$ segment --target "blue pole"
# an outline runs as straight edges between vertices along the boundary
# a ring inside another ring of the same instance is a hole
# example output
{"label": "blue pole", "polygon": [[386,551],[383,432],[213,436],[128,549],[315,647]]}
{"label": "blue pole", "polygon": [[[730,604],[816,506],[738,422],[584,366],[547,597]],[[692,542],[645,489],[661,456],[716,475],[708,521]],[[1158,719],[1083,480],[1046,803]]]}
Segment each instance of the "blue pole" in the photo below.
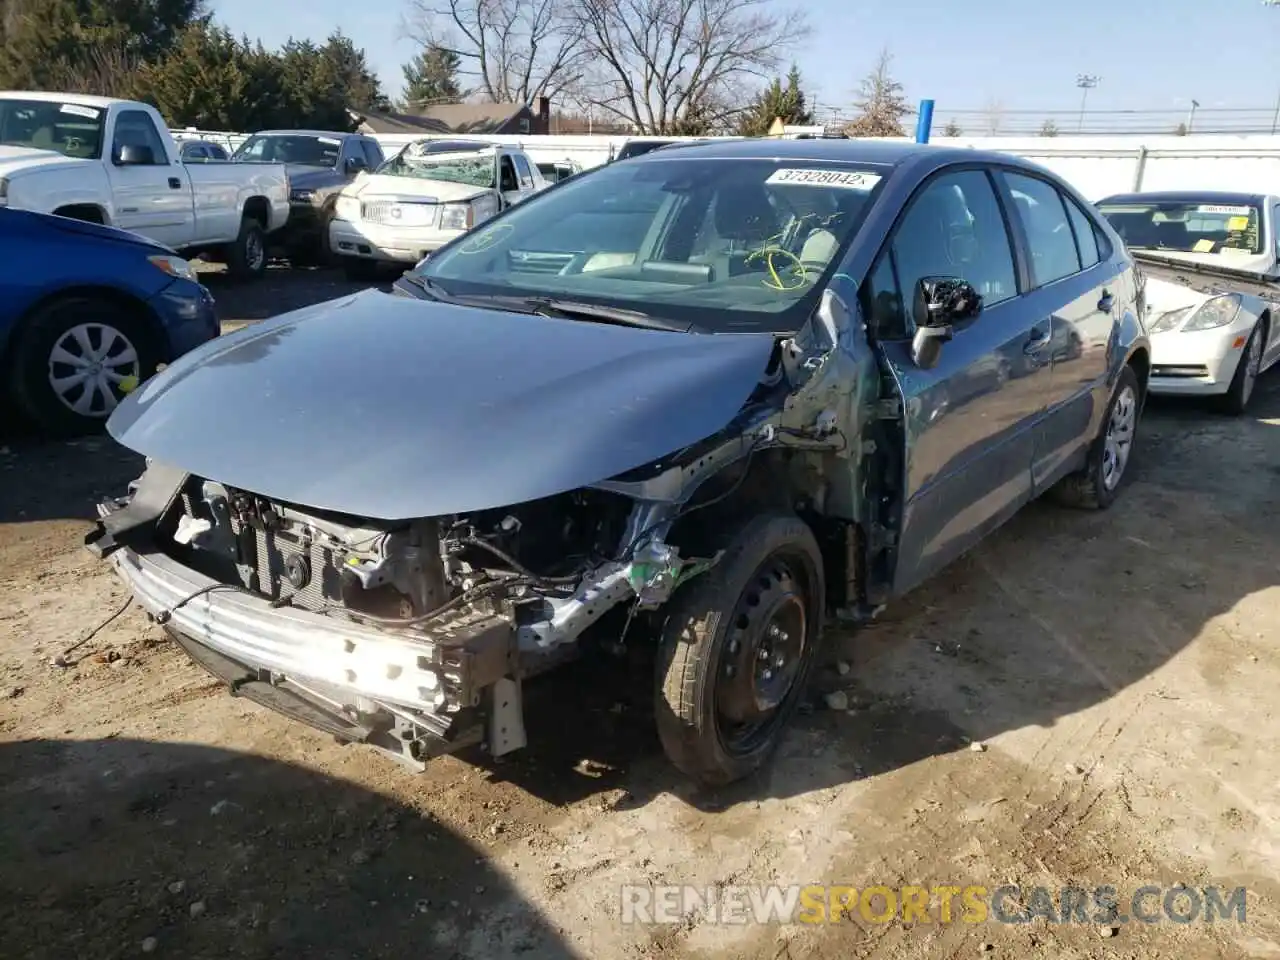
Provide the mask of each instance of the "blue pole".
{"label": "blue pole", "polygon": [[934,100],[930,99],[920,101],[916,138],[917,143],[928,143],[931,128],[934,104]]}

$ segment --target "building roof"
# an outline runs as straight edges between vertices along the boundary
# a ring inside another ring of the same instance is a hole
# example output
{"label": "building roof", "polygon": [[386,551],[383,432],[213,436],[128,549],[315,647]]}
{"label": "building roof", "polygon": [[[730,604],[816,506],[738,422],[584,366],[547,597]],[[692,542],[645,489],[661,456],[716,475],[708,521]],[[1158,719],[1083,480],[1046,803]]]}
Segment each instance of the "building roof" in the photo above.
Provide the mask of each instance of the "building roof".
{"label": "building roof", "polygon": [[379,134],[402,134],[447,133],[454,132],[444,123],[431,117],[388,112],[371,111],[367,113],[356,114],[359,123],[372,133]]}
{"label": "building roof", "polygon": [[510,103],[461,103],[436,105],[424,108],[423,116],[446,124],[451,132],[464,133],[493,133],[505,124],[529,109],[527,105]]}

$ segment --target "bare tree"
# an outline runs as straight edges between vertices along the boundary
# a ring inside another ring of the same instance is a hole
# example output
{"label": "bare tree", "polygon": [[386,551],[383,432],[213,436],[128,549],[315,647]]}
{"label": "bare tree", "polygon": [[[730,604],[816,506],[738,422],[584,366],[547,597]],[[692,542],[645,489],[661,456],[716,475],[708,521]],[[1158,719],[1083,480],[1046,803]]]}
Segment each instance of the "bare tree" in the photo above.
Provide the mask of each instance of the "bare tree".
{"label": "bare tree", "polygon": [[1046,119],[1042,125],[1040,132],[1040,136],[1045,137],[1055,137],[1059,135],[1059,129],[1056,123],[1053,119]]}
{"label": "bare tree", "polygon": [[575,32],[569,4],[555,0],[408,0],[409,11],[404,18],[403,30],[407,36],[425,47],[434,47],[455,53],[461,60],[459,74],[467,80],[464,84],[489,101],[503,103],[530,103],[539,96],[556,97],[581,77],[582,47],[580,35]]}
{"label": "bare tree", "polygon": [[582,84],[592,105],[643,133],[657,134],[694,129],[710,131],[730,126],[734,115],[747,104],[743,88],[774,72],[793,46],[809,33],[803,14],[778,8],[775,0],[564,0],[582,43],[581,51],[590,65]]}
{"label": "bare tree", "polygon": [[887,48],[881,51],[874,69],[861,81],[858,97],[854,104],[859,113],[858,117],[846,127],[846,134],[855,137],[882,137],[905,136],[902,120],[912,112],[903,92],[903,87],[890,73],[892,55]]}
{"label": "bare tree", "polygon": [[948,121],[943,131],[943,136],[948,137],[959,137],[963,135],[963,131],[955,119]]}
{"label": "bare tree", "polygon": [[76,60],[61,57],[47,64],[49,86],[69,92],[111,97],[132,98],[135,94],[135,83],[141,60],[121,44],[109,44],[87,50]]}

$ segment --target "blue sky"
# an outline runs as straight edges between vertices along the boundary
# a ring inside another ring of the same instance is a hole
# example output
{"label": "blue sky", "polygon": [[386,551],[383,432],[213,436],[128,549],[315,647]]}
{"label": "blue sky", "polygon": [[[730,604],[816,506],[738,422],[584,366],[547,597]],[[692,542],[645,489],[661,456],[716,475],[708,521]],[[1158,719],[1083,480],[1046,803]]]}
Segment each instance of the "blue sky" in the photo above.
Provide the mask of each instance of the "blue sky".
{"label": "blue sky", "polygon": [[[1077,74],[1094,74],[1102,79],[1089,96],[1089,109],[1186,109],[1194,97],[1202,107],[1271,107],[1280,91],[1280,59],[1271,54],[1280,46],[1280,9],[1267,9],[1260,0],[1089,0],[1047,5],[1017,0],[800,0],[814,29],[812,38],[795,56],[822,114],[831,104],[848,110],[860,76],[873,66],[879,49],[887,45],[894,54],[894,72],[912,100],[933,96],[940,116],[946,110],[980,110],[997,100],[1005,109],[1076,110],[1080,103]],[[379,0],[354,4],[347,0],[210,0],[215,17],[229,27],[274,47],[292,36],[321,39],[338,26],[364,49],[390,94],[398,93],[401,83],[400,64],[413,54],[413,45],[400,36],[402,0]]]}

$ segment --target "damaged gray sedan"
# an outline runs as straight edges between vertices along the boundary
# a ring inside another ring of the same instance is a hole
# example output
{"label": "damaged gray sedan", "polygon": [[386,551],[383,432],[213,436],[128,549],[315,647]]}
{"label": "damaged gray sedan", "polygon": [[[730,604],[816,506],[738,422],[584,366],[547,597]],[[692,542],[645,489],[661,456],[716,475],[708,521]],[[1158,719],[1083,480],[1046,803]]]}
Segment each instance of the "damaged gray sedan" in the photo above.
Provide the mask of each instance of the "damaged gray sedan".
{"label": "damaged gray sedan", "polygon": [[369,291],[281,316],[231,334],[176,362],[130,395],[108,423],[110,434],[149,462],[126,496],[103,504],[88,547],[114,564],[140,602],[187,652],[237,692],[347,741],[368,743],[413,763],[472,744],[502,756],[525,745],[522,690],[531,677],[586,652],[645,646],[656,653],[656,724],[669,757],[682,771],[707,784],[731,782],[759,768],[777,744],[815,662],[825,619],[863,620],[958,556],[1043,491],[1093,509],[1110,505],[1126,474],[1150,369],[1139,283],[1122,243],[1081,197],[1047,171],[1008,156],[868,141],[746,141],[697,144],[591,170],[494,218],[433,254],[386,293]]}

